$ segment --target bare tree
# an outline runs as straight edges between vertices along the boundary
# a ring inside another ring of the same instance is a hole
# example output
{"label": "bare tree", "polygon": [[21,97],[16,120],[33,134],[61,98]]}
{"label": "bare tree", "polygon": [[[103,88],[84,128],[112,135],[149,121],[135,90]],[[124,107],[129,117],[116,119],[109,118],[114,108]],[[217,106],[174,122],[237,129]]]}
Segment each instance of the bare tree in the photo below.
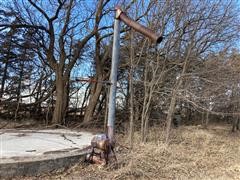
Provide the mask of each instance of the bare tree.
{"label": "bare tree", "polygon": [[[78,16],[79,10],[83,10],[83,6],[87,6],[85,3],[72,0],[56,1],[40,1],[38,2],[30,0],[26,2],[21,2],[13,0],[12,4],[14,4],[8,8],[15,12],[15,21],[10,24],[1,24],[0,27],[29,28],[35,29],[37,33],[33,40],[39,48],[38,54],[40,58],[44,59],[47,64],[55,72],[56,90],[56,102],[52,122],[55,123],[64,123],[64,120],[68,104],[69,82],[70,75],[73,68],[78,59],[84,54],[84,49],[89,41],[96,33],[102,29],[106,29],[108,27],[98,27],[102,17],[102,11],[104,7],[109,1],[100,0],[95,8],[94,6],[89,13],[85,10],[87,16]],[[90,20],[95,16],[95,21]],[[90,25],[93,21],[94,25]]]}

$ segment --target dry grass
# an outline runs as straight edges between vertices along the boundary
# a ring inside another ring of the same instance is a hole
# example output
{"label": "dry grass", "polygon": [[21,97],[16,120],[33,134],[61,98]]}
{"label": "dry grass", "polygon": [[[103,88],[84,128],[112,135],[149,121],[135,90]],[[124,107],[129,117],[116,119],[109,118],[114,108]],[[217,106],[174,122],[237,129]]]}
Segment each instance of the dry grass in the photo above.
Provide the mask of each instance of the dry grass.
{"label": "dry grass", "polygon": [[122,146],[118,146],[117,151],[119,162],[118,168],[111,166],[106,168],[95,165],[86,165],[80,164],[60,173],[54,173],[35,178],[48,179],[129,179],[224,179],[240,179],[240,134],[238,133],[232,134],[227,127],[216,126],[206,130],[194,125],[172,130],[170,143],[167,147],[163,142],[163,137],[159,128],[152,129],[151,132],[148,143],[144,144],[140,143],[138,133],[135,134],[135,148],[131,151],[127,148],[128,144],[125,137],[119,137],[118,140]]}

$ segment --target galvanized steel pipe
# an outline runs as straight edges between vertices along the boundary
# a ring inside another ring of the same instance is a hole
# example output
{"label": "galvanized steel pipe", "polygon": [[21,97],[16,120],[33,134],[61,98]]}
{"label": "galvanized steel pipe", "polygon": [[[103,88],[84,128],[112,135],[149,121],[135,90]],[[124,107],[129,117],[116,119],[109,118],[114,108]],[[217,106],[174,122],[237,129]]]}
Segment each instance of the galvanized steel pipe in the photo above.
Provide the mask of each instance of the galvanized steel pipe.
{"label": "galvanized steel pipe", "polygon": [[116,15],[114,23],[114,28],[112,56],[112,61],[110,79],[111,86],[110,86],[108,110],[108,122],[107,124],[108,128],[108,132],[107,132],[109,140],[111,145],[114,146],[115,141],[114,134],[114,130],[116,105],[116,101],[117,81],[117,74],[119,61],[120,41],[120,20],[122,21],[129,26],[139,32],[151,39],[156,44],[161,42],[163,38],[161,37],[163,36],[156,35],[153,31],[142,25],[141,25],[130,18],[122,11],[120,7],[116,7]]}
{"label": "galvanized steel pipe", "polygon": [[[108,124],[107,122],[108,130],[108,137],[110,141],[110,145],[111,143],[113,145],[115,141],[114,136],[114,125],[115,121],[116,99],[117,81],[117,74],[119,61],[119,57],[120,39],[120,20],[117,18],[115,18],[114,25],[114,33],[113,42],[112,57],[111,72],[110,77],[110,81],[111,85],[110,85],[108,111]],[[117,10],[116,14],[118,12]]]}

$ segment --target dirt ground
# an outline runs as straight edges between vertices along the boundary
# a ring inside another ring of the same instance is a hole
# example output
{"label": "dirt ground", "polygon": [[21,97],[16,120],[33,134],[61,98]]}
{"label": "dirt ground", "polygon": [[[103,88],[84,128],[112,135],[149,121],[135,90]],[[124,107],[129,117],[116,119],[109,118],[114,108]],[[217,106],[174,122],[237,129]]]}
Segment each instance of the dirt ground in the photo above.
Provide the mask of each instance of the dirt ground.
{"label": "dirt ground", "polygon": [[140,142],[140,137],[138,133],[135,133],[135,139],[134,149],[131,151],[128,144],[127,137],[118,135],[118,141],[119,143],[116,149],[118,160],[118,167],[114,164],[107,167],[104,167],[96,165],[91,165],[80,163],[69,169],[53,172],[35,177],[19,177],[15,179],[31,180],[32,179],[74,179],[78,180],[111,179],[180,179],[197,179],[201,180],[216,179],[224,180],[233,179],[240,179],[240,132],[232,133],[229,126],[214,126],[210,126],[208,130],[204,129],[200,126],[186,126],[175,129],[172,130],[171,140],[168,146],[162,142],[164,138],[160,127],[151,129],[148,142],[144,144]]}

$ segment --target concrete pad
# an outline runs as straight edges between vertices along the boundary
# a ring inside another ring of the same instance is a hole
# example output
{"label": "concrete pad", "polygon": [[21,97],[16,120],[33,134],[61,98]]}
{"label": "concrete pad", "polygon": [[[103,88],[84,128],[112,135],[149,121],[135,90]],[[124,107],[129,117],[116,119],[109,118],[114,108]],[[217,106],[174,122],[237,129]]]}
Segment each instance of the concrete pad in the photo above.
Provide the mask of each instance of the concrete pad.
{"label": "concrete pad", "polygon": [[91,140],[94,135],[88,132],[81,132],[68,130],[64,129],[38,130],[21,130],[5,129],[0,131],[0,177],[10,177],[24,175],[35,175],[40,173],[47,172],[60,168],[66,167],[74,164],[80,161],[89,150]]}

